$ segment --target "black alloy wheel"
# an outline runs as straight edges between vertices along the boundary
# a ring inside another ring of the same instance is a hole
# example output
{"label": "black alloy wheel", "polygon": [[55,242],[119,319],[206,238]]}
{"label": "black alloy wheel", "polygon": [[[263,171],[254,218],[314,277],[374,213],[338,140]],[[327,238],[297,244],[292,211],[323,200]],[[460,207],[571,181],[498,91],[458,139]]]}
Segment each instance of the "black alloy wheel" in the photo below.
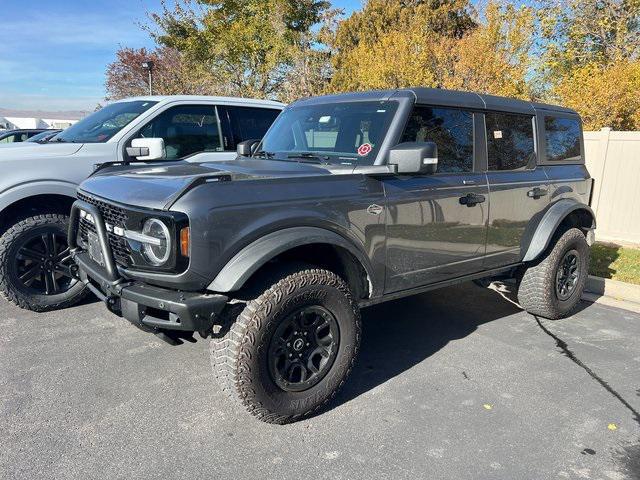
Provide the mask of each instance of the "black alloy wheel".
{"label": "black alloy wheel", "polygon": [[71,289],[79,280],[74,279],[71,273],[72,262],[66,236],[52,229],[44,233],[40,232],[26,238],[14,259],[14,267],[19,281],[26,291],[40,295],[54,295],[64,293]]}
{"label": "black alloy wheel", "polygon": [[556,294],[560,300],[567,300],[573,293],[579,281],[581,264],[578,252],[572,249],[565,254],[558,267],[556,275]]}
{"label": "black alloy wheel", "polygon": [[339,343],[339,327],[334,315],[326,309],[318,305],[302,307],[285,318],[276,330],[271,340],[269,350],[269,369],[275,383],[284,391],[298,392],[306,390],[314,386],[325,376],[332,366],[337,354]]}

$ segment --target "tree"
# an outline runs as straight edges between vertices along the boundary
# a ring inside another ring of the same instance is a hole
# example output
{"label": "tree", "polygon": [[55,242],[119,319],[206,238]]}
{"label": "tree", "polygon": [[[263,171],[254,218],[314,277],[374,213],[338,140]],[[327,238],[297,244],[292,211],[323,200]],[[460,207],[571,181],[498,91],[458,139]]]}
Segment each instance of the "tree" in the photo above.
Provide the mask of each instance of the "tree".
{"label": "tree", "polygon": [[623,60],[637,58],[640,51],[640,0],[542,0],[539,11],[542,19],[542,40],[544,44],[544,66],[550,75],[560,77],[569,72],[587,65],[599,65],[603,66]]}
{"label": "tree", "polygon": [[640,90],[640,0],[572,0],[566,1],[544,0],[541,9],[541,37],[542,51],[540,73],[547,86],[546,98],[550,101],[560,103],[575,108],[582,116],[587,129],[596,129],[607,126],[617,129],[640,129],[640,102],[638,94]]}
{"label": "tree", "polygon": [[442,1],[398,1],[370,0],[361,12],[355,14],[339,26],[335,34],[333,63],[336,71],[331,83],[331,90],[338,91],[378,88],[394,88],[415,86],[440,87],[527,98],[531,96],[527,75],[530,67],[529,54],[532,44],[533,11],[526,7],[517,8],[509,4],[500,4],[490,0],[485,9],[485,18],[481,19],[468,2],[460,0]]}
{"label": "tree", "polygon": [[309,51],[314,42],[312,27],[324,18],[329,10],[330,2],[323,0],[299,0],[295,2],[287,0],[180,0],[172,9],[163,3],[162,13],[150,15],[155,27],[148,29],[159,44],[177,50],[192,64],[196,64],[218,85],[227,85],[229,94],[251,97],[279,98],[281,88],[292,68],[317,59]]}
{"label": "tree", "polygon": [[460,39],[441,43],[438,53],[438,64],[441,65],[436,74],[445,88],[478,92],[517,98],[530,99],[536,95],[529,80],[532,66],[531,51],[534,40],[533,33],[535,18],[533,10],[528,7],[516,7],[512,4],[489,1],[485,7],[484,20]]}
{"label": "tree", "polygon": [[636,130],[640,129],[640,67],[640,62],[621,60],[605,67],[593,63],[577,68],[562,78],[554,88],[552,93],[565,105],[575,109],[581,114],[586,129],[592,130],[608,127],[619,130]]}
{"label": "tree", "polygon": [[144,48],[136,49],[123,47],[116,52],[116,60],[107,66],[106,81],[107,100],[115,100],[128,97],[148,94],[148,71],[141,66],[143,62],[150,60],[154,62],[153,79],[153,93],[162,95],[181,94],[211,94],[222,93],[224,89],[207,76],[197,73],[197,66],[188,64],[183,57],[177,50],[167,47],[162,47],[150,52]]}

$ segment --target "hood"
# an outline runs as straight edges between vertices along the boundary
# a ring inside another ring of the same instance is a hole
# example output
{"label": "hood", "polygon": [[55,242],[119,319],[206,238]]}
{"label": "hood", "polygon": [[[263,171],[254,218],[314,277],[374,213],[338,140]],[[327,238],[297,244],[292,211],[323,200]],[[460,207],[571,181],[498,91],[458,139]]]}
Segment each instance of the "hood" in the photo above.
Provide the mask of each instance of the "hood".
{"label": "hood", "polygon": [[328,175],[332,173],[327,166],[294,162],[259,159],[238,159],[231,161],[196,163],[180,162],[168,164],[156,163],[152,165],[128,167],[112,167],[98,172],[80,185],[80,190],[118,203],[161,210],[167,208],[194,184],[210,182],[242,181],[284,177]]}
{"label": "hood", "polygon": [[55,157],[72,155],[82,148],[83,144],[73,143],[47,143],[41,144],[33,142],[18,142],[10,144],[3,144],[0,148],[0,160],[7,159],[15,160],[25,158]]}

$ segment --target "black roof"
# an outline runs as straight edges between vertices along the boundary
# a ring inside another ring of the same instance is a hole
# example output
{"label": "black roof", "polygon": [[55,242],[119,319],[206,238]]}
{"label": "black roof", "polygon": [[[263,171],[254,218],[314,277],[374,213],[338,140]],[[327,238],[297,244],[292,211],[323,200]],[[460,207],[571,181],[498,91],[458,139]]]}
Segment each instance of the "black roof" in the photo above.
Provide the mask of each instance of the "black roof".
{"label": "black roof", "polygon": [[390,90],[379,90],[331,95],[316,97],[300,100],[296,104],[310,105],[331,102],[340,102],[374,100],[385,100],[395,97],[414,98],[416,103],[422,103],[432,105],[454,106],[478,109],[484,109],[535,114],[535,110],[546,110],[577,114],[574,110],[564,107],[533,102],[517,99],[476,93],[451,90],[418,87],[413,88]]}

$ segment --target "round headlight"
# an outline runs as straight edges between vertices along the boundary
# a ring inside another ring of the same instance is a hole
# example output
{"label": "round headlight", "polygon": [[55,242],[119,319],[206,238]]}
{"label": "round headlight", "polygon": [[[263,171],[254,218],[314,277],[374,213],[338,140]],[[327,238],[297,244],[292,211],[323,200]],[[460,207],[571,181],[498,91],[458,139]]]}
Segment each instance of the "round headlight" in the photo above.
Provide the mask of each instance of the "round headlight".
{"label": "round headlight", "polygon": [[156,266],[162,265],[168,261],[171,253],[171,240],[170,233],[167,227],[161,220],[151,218],[147,220],[143,227],[143,234],[159,240],[159,244],[144,243],[143,246],[145,257],[150,263]]}

